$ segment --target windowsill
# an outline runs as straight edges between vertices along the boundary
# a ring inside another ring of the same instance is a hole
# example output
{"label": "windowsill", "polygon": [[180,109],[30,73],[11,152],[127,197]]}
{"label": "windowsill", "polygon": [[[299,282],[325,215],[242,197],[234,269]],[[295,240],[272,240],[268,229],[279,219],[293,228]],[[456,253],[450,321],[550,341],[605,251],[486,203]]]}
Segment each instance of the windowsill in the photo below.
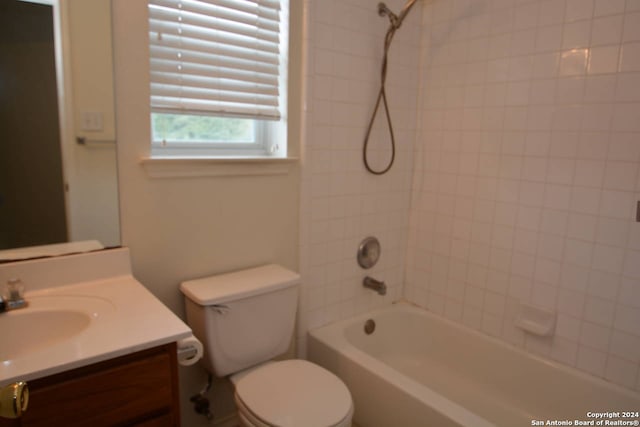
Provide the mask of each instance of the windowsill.
{"label": "windowsill", "polygon": [[258,157],[210,158],[168,158],[143,158],[139,161],[150,178],[181,178],[215,176],[249,176],[272,175],[284,175],[289,174],[292,168],[296,165],[298,158],[293,157],[281,158]]}

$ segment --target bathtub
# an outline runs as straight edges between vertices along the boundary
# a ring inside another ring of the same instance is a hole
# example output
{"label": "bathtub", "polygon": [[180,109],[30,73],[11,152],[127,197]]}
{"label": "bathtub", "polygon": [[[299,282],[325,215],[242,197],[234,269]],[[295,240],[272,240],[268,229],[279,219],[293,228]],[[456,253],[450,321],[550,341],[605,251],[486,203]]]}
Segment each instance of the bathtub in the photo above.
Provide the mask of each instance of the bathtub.
{"label": "bathtub", "polygon": [[[435,427],[462,426],[468,427],[554,425],[614,425],[603,421],[628,420],[632,426],[639,418],[634,414],[623,414],[640,410],[640,394],[633,392],[559,364],[545,360],[405,303],[398,303],[386,308],[310,331],[308,339],[308,356],[310,360],[332,371],[346,383],[353,396],[355,408],[354,420],[361,427],[431,426]],[[377,326],[371,335],[364,333],[364,323],[372,318]],[[610,412],[620,412],[617,417]]]}

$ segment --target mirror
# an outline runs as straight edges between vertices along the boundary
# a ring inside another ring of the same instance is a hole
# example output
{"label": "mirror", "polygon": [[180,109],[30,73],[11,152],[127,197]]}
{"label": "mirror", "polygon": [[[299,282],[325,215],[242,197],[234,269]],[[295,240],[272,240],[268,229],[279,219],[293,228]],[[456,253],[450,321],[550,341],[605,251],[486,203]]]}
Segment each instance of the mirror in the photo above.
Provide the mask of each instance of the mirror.
{"label": "mirror", "polygon": [[120,245],[115,134],[113,71],[111,41],[110,0],[3,0],[0,4],[0,262],[11,260],[79,252]]}

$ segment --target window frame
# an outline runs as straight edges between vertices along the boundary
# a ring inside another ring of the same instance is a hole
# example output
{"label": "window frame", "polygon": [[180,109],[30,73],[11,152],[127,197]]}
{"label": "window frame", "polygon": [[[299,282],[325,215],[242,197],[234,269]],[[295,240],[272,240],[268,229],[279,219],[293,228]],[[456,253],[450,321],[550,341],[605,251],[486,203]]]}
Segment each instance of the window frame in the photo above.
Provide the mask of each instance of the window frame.
{"label": "window frame", "polygon": [[268,120],[256,118],[247,118],[254,121],[255,131],[255,142],[246,143],[213,141],[203,142],[173,140],[165,141],[154,138],[153,129],[153,114],[200,115],[225,118],[225,114],[208,113],[189,111],[166,110],[152,107],[149,115],[151,134],[150,157],[162,159],[217,158],[287,158],[288,154],[287,139],[288,130],[289,84],[290,27],[290,0],[279,0],[281,4],[279,31],[280,43],[279,100],[280,116],[279,120]]}
{"label": "window frame", "polygon": [[[273,150],[273,146],[278,141],[274,141],[277,133],[274,129],[274,125],[278,126],[279,124],[253,119],[248,119],[253,121],[255,133],[255,142],[238,142],[206,141],[197,142],[191,141],[169,140],[170,141],[154,139],[152,130],[151,153],[151,157],[177,157],[181,158],[213,156],[214,157],[233,157],[235,156],[270,157]],[[179,114],[192,115],[183,113],[171,113],[174,114]],[[157,112],[152,111],[151,116]],[[221,117],[212,115],[209,117]]]}

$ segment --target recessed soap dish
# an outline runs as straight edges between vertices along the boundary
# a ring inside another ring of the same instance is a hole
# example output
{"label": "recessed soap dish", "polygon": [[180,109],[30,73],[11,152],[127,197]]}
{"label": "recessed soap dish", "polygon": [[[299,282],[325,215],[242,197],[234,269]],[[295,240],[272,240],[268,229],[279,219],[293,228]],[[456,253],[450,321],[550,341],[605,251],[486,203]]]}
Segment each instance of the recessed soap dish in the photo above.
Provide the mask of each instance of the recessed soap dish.
{"label": "recessed soap dish", "polygon": [[540,336],[551,336],[554,334],[557,316],[555,311],[536,307],[529,304],[522,304],[521,302],[515,321],[515,326],[529,333]]}

